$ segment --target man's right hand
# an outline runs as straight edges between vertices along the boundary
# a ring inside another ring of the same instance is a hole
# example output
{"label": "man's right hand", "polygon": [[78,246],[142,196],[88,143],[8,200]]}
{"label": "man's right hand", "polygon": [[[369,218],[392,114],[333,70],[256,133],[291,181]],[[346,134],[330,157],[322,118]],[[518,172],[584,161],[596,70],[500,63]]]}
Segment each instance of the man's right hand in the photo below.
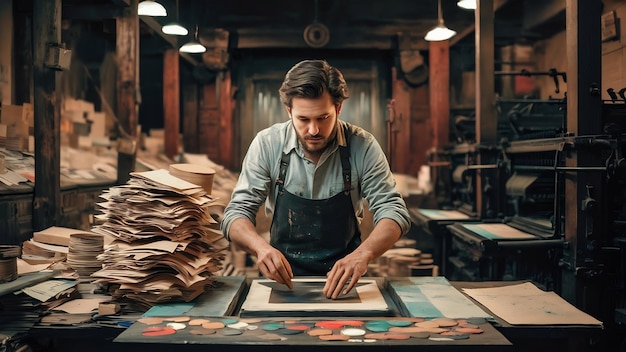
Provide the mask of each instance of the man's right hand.
{"label": "man's right hand", "polygon": [[245,218],[240,218],[233,221],[230,228],[230,240],[246,252],[257,257],[257,265],[262,274],[266,277],[286,285],[291,289],[293,288],[292,282],[293,274],[291,267],[287,260],[281,252],[272,246],[258,234],[253,223],[249,220]]}
{"label": "man's right hand", "polygon": [[264,276],[277,282],[285,285],[291,289],[293,288],[292,277],[293,279],[293,273],[290,265],[287,260],[281,252],[267,243],[266,243],[260,247],[263,247],[256,250],[257,264],[258,268]]}

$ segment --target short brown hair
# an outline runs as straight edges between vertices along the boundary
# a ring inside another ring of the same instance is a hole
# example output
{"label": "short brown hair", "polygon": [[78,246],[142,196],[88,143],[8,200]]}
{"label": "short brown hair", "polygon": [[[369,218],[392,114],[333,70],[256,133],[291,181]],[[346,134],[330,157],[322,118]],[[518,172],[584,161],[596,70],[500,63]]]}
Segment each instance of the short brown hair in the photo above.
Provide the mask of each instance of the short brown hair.
{"label": "short brown hair", "polygon": [[336,68],[330,65],[324,60],[305,60],[298,63],[288,71],[282,84],[279,91],[281,102],[286,106],[291,107],[293,97],[314,98],[320,98],[326,91],[330,94],[335,105],[338,105],[349,97],[348,92],[347,85],[342,73]]}

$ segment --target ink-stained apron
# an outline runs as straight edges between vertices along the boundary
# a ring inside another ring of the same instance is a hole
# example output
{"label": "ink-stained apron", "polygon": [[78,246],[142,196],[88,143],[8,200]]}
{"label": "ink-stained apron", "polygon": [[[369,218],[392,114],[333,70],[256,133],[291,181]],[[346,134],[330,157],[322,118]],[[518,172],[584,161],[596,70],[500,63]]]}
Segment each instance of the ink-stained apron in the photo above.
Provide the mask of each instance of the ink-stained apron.
{"label": "ink-stained apron", "polygon": [[278,191],[270,233],[270,244],[281,251],[287,257],[295,276],[325,276],[330,270],[335,262],[356,249],[361,242],[360,232],[350,195],[351,183],[351,178],[349,156],[349,145],[340,148],[344,186],[343,191],[327,199],[309,199],[300,197],[284,190],[283,185],[290,157],[286,154],[282,155],[279,177],[276,181]]}

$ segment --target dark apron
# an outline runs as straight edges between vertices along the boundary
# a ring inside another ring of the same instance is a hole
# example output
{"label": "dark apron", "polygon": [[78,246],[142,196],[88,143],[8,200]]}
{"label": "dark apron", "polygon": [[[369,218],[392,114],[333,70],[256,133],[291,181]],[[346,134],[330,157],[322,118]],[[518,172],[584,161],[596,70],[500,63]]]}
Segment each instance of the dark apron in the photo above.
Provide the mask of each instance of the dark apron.
{"label": "dark apron", "polygon": [[331,269],[335,262],[351,252],[361,244],[360,232],[350,195],[351,179],[348,143],[346,147],[339,146],[341,158],[344,190],[328,199],[309,199],[300,197],[283,189],[284,180],[289,162],[289,154],[282,154],[279,178],[275,181],[278,191],[270,233],[270,244],[282,252],[290,263],[295,276],[325,276]]}

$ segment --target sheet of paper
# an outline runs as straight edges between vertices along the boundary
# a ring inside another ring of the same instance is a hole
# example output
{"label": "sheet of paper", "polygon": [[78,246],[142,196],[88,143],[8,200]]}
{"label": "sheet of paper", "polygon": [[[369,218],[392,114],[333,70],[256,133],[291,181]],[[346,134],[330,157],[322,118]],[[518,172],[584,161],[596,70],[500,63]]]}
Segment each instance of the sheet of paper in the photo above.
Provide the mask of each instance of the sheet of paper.
{"label": "sheet of paper", "polygon": [[200,186],[191,183],[184,180],[171,175],[167,170],[162,169],[153,170],[144,172],[135,172],[131,173],[132,176],[141,177],[177,190],[185,190],[197,188],[200,188]]}
{"label": "sheet of paper", "polygon": [[5,283],[0,283],[0,296],[15,292],[18,292],[24,288],[49,279],[53,277],[56,272],[52,271],[42,271],[39,272],[21,275],[16,279]]}
{"label": "sheet of paper", "polygon": [[50,266],[50,263],[35,264],[31,264],[27,262],[20,258],[17,258],[17,264],[18,274],[21,275],[39,272],[46,269]]}
{"label": "sheet of paper", "polygon": [[500,223],[490,223],[486,224],[463,224],[462,226],[469,230],[489,239],[500,240],[511,240],[534,239],[538,239],[538,237],[529,233],[521,231],[508,225]]}
{"label": "sheet of paper", "polygon": [[79,229],[55,226],[51,226],[41,231],[37,231],[33,233],[33,240],[42,243],[51,244],[59,246],[69,246],[70,235],[75,234],[89,234],[92,232]]}
{"label": "sheet of paper", "polygon": [[602,325],[602,323],[588,314],[578,309],[553,292],[544,292],[531,283],[527,283],[488,288],[463,289],[463,291],[511,325]]}
{"label": "sheet of paper", "polygon": [[143,314],[143,317],[168,316],[178,316],[183,315],[189,311],[194,306],[195,302],[176,302],[172,303],[168,303],[155,305]]}
{"label": "sheet of paper", "polygon": [[27,287],[22,290],[29,296],[43,302],[47,301],[58,294],[76,285],[76,281],[66,280],[48,280],[33,286]]}
{"label": "sheet of paper", "polygon": [[453,210],[449,210],[427,209],[419,209],[418,211],[425,216],[433,220],[462,220],[469,219],[469,216],[459,211]]}
{"label": "sheet of paper", "polygon": [[27,242],[34,246],[44,249],[51,252],[56,252],[61,253],[68,254],[69,250],[69,247],[67,246],[48,244],[35,241],[31,239]]}
{"label": "sheet of paper", "polygon": [[8,186],[16,185],[21,182],[25,182],[29,180],[28,179],[17,173],[10,170],[7,170],[7,172],[3,174],[0,175],[0,182],[1,182]]}
{"label": "sheet of paper", "polygon": [[356,300],[349,297],[345,300],[342,298],[334,300],[318,298],[324,296],[321,292],[326,279],[318,278],[306,279],[292,279],[293,285],[304,285],[309,287],[310,294],[300,295],[303,291],[294,290],[295,294],[290,297],[282,296],[281,300],[273,300],[276,294],[273,280],[265,279],[254,279],[241,309],[243,312],[289,312],[296,311],[333,312],[388,311],[388,307],[375,281],[366,279],[360,280],[355,289],[358,296]]}
{"label": "sheet of paper", "polygon": [[111,300],[111,297],[103,297],[99,298],[88,298],[74,299],[67,302],[53,309],[55,311],[60,311],[65,312],[71,314],[84,314],[93,312],[98,310],[99,303],[109,301]]}
{"label": "sheet of paper", "polygon": [[410,315],[414,317],[429,318],[436,318],[443,317],[455,319],[478,317],[487,318],[492,317],[466,297],[449,283],[445,277],[409,277],[405,279],[393,279],[388,282],[390,286],[401,301]]}

